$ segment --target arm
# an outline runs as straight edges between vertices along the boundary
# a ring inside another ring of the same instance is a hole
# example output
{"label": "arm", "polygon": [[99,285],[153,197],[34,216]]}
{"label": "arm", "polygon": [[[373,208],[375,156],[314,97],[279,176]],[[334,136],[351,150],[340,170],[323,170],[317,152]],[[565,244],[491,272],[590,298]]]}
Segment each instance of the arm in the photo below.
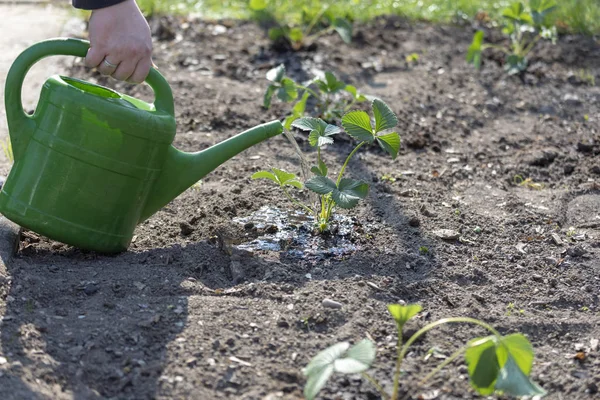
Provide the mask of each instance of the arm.
{"label": "arm", "polygon": [[116,79],[133,83],[142,83],[147,76],[152,65],[152,40],[149,25],[134,0],[71,0],[76,8],[92,10],[89,24],[90,48],[86,57],[86,65],[91,68],[97,68],[102,74],[111,76]]}

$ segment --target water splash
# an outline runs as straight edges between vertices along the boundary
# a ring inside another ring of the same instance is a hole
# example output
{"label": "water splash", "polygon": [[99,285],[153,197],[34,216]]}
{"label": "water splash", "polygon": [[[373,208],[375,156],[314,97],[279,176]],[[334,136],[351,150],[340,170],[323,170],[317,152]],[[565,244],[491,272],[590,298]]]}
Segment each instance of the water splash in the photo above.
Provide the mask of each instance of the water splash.
{"label": "water splash", "polygon": [[237,245],[237,249],[249,251],[268,251],[284,253],[291,257],[305,259],[320,259],[334,257],[339,257],[353,253],[360,248],[355,242],[357,234],[355,230],[357,223],[354,218],[341,215],[334,215],[331,225],[334,233],[326,235],[314,234],[314,217],[299,211],[283,211],[274,207],[265,206],[247,217],[233,219],[235,223],[255,227],[265,233],[251,241]]}

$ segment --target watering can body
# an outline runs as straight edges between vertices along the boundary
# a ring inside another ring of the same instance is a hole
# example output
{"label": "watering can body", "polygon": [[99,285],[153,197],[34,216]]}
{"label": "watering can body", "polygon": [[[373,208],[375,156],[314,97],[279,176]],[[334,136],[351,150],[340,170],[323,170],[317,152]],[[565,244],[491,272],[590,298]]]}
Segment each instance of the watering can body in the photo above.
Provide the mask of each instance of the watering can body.
{"label": "watering can body", "polygon": [[13,65],[7,79],[5,95],[9,130],[14,158],[14,165],[0,193],[0,212],[9,219],[24,227],[48,237],[83,249],[111,253],[123,251],[129,246],[136,225],[149,217],[198,180],[227,160],[247,148],[282,132],[281,124],[276,121],[256,127],[199,153],[184,153],[171,146],[176,130],[172,93],[168,84],[156,70],[152,69],[146,81],[155,92],[155,103],[151,104],[84,81],[55,75],[45,82],[34,115],[24,114],[21,103],[21,89],[26,73],[35,62],[44,57],[57,54],[84,57],[89,47],[88,42],[72,39],[55,39],[36,44],[22,53]]}

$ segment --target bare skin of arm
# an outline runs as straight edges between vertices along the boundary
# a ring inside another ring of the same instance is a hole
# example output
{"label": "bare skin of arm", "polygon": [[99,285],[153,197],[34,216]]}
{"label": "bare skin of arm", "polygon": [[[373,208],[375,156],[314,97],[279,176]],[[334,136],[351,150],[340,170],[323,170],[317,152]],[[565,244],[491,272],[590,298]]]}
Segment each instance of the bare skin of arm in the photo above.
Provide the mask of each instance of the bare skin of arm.
{"label": "bare skin of arm", "polygon": [[118,80],[134,83],[142,83],[147,76],[152,65],[152,41],[150,29],[135,0],[124,0],[126,1],[104,8],[93,10],[89,23],[90,48],[86,58],[86,65],[91,68],[97,68],[102,74],[111,76]]}

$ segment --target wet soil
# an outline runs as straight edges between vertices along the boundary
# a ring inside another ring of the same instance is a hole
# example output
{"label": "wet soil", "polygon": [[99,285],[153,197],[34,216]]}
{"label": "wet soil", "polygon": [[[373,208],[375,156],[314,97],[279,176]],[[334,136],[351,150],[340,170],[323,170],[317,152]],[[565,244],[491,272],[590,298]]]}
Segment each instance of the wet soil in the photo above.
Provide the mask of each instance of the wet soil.
{"label": "wet soil", "polygon": [[[532,376],[550,393],[549,399],[592,399],[599,395],[600,361],[596,340],[600,339],[600,103],[600,90],[589,77],[600,79],[600,45],[591,38],[563,36],[557,45],[541,44],[532,56],[530,72],[520,77],[504,75],[499,54],[486,54],[481,72],[475,71],[463,61],[474,28],[427,25],[387,17],[357,28],[352,46],[333,36],[324,37],[315,47],[294,53],[272,48],[259,27],[249,23],[187,21],[174,18],[152,21],[156,40],[155,62],[169,80],[175,94],[178,134],[174,145],[189,152],[203,149],[250,127],[285,115],[287,106],[277,103],[268,111],[261,109],[265,71],[283,62],[294,79],[309,79],[315,71],[330,70],[367,93],[383,98],[400,117],[401,153],[395,162],[374,147],[361,152],[349,165],[350,176],[371,182],[371,195],[354,210],[341,212],[351,221],[345,239],[355,247],[350,253],[302,253],[302,243],[268,249],[249,251],[240,245],[287,228],[239,221],[266,207],[290,214],[293,206],[267,181],[252,181],[249,175],[270,165],[300,173],[299,162],[285,137],[277,137],[236,156],[138,227],[130,251],[113,257],[83,252],[24,231],[16,259],[0,275],[1,336],[0,341],[0,398],[5,399],[300,399],[304,380],[301,369],[318,351],[338,341],[373,338],[379,351],[373,373],[389,390],[395,354],[395,327],[386,311],[386,303],[420,303],[425,310],[408,327],[412,331],[434,319],[453,316],[482,318],[503,333],[526,333],[537,351]],[[415,346],[404,365],[403,392],[411,398],[465,399],[478,397],[469,387],[465,365],[457,360],[422,388],[416,382],[436,364],[424,356],[434,347],[446,357],[472,337],[486,333],[461,324],[431,332]],[[379,399],[373,388],[356,376],[334,378],[322,393],[322,399]],[[340,167],[352,144],[342,139],[325,151],[326,163]],[[116,85],[117,89],[151,99],[148,88]],[[440,228],[458,231],[458,240],[439,239]],[[305,135],[295,132],[300,147],[314,160]],[[325,298],[341,303],[341,310],[322,307]],[[73,65],[73,76],[90,77],[80,64]],[[407,54],[420,54],[418,63],[406,63]],[[335,245],[325,241],[322,251]]]}

